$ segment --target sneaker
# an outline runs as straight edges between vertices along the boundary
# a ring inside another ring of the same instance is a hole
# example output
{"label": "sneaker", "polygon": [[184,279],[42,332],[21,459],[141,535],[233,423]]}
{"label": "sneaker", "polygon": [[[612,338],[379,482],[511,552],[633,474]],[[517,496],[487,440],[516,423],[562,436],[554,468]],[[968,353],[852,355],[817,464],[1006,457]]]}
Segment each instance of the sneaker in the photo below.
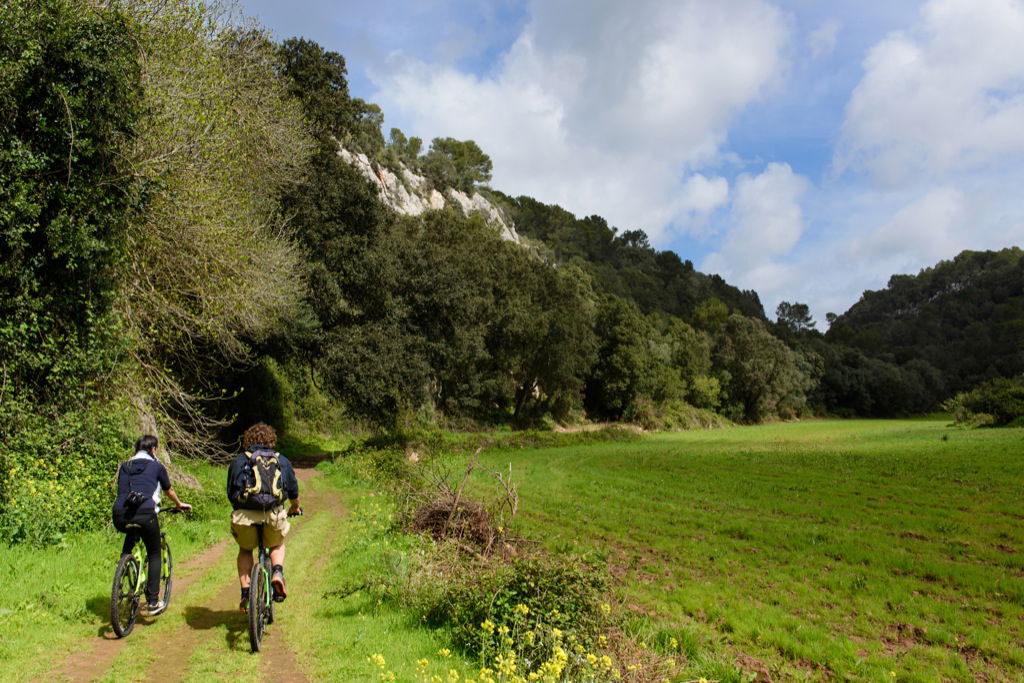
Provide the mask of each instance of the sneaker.
{"label": "sneaker", "polygon": [[273,591],[273,600],[276,602],[283,602],[287,596],[285,585],[285,581],[283,577],[283,571],[279,569],[275,569],[272,575],[271,584]]}
{"label": "sneaker", "polygon": [[149,603],[143,612],[144,615],[152,617],[163,613],[166,609],[166,603],[162,600],[155,603]]}
{"label": "sneaker", "polygon": [[242,588],[241,591],[240,608],[241,612],[246,613],[248,612],[248,605],[250,598],[250,592],[249,588]]}

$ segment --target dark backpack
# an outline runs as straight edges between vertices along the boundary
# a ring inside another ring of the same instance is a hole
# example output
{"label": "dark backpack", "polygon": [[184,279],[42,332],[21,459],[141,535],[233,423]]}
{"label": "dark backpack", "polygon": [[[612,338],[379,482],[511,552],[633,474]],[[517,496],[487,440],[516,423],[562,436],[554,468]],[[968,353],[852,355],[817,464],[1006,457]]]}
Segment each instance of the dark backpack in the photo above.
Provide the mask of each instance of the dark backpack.
{"label": "dark backpack", "polygon": [[232,503],[246,509],[269,510],[283,503],[284,493],[281,483],[282,473],[278,459],[279,454],[270,450],[259,449],[254,452],[245,452],[246,458],[236,475],[233,485]]}
{"label": "dark backpack", "polygon": [[127,461],[120,466],[129,479],[129,490],[127,494],[115,500],[112,515],[112,521],[114,528],[123,533],[127,531],[127,523],[136,513],[141,504],[147,500],[148,496],[135,488],[132,475],[141,473],[144,465]]}

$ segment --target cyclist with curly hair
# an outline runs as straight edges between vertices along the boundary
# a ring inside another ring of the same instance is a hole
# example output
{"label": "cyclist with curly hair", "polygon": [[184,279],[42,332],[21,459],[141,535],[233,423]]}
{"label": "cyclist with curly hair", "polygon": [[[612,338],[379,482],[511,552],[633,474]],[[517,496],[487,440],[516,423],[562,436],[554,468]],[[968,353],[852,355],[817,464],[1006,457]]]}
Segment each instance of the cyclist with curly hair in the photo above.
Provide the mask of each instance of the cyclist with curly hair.
{"label": "cyclist with curly hair", "polygon": [[[230,464],[227,481],[227,496],[232,505],[231,531],[238,545],[237,567],[241,591],[240,607],[244,612],[248,606],[250,574],[253,566],[253,549],[258,545],[258,536],[254,525],[262,525],[264,542],[269,551],[272,564],[271,583],[275,601],[282,602],[287,595],[284,577],[285,539],[290,529],[287,513],[299,514],[299,486],[292,465],[286,457],[275,451],[277,436],[272,426],[258,422],[243,433],[244,452],[236,456]],[[291,508],[286,511],[284,504],[287,499]]]}

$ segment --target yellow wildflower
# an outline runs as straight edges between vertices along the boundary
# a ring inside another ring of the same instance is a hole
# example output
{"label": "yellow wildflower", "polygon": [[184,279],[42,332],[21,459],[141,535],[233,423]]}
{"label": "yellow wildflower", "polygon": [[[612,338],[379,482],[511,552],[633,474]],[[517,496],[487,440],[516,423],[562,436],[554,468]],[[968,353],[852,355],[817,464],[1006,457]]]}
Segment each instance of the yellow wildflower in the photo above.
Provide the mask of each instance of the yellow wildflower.
{"label": "yellow wildflower", "polygon": [[481,623],[481,628],[488,633],[493,633],[494,628],[494,624],[488,619]]}
{"label": "yellow wildflower", "polygon": [[376,653],[367,659],[369,662],[374,664],[378,667],[382,669],[385,667],[385,660],[382,654]]}

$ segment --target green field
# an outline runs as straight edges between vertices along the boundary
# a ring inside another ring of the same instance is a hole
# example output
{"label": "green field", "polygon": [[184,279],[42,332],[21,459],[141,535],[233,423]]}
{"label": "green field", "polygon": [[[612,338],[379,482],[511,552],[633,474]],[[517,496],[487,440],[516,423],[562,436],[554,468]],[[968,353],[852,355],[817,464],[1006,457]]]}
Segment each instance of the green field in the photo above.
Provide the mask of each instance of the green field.
{"label": "green field", "polygon": [[658,647],[675,638],[694,675],[713,673],[708,662],[743,660],[748,671],[763,665],[776,680],[797,677],[884,680],[976,680],[1022,680],[1024,666],[1024,429],[959,431],[939,419],[891,421],[823,421],[653,435],[639,441],[558,448],[486,451],[481,463],[498,470],[511,466],[521,494],[519,525],[554,549],[581,553],[604,562],[616,580],[617,609],[635,632]]}

